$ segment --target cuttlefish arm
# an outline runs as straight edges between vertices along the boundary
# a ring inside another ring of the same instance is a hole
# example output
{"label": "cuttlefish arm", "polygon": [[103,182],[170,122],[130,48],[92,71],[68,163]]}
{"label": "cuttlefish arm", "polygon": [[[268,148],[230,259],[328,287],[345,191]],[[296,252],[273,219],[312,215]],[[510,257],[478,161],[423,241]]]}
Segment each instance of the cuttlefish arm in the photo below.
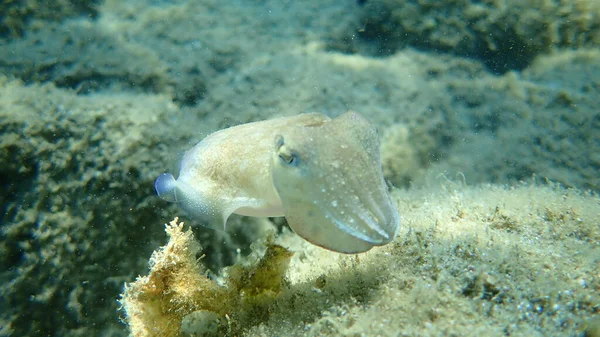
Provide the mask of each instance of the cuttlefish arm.
{"label": "cuttlefish arm", "polygon": [[384,245],[394,239],[399,227],[399,216],[390,196],[382,173],[379,150],[379,143],[376,130],[366,119],[354,112],[349,112],[337,118],[324,122],[320,125],[296,128],[278,136],[275,141],[275,152],[273,156],[273,181],[282,203],[286,219],[291,228],[300,236],[316,245],[338,252],[349,253],[365,252],[375,246]]}

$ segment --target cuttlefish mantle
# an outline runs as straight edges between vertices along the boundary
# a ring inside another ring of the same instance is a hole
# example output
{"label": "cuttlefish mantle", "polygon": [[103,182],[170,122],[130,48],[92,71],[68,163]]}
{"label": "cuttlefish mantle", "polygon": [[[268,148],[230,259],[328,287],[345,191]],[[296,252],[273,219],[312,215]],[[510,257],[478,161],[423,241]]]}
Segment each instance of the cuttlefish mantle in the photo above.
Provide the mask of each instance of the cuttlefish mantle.
{"label": "cuttlefish mantle", "polygon": [[159,196],[168,201],[175,202],[194,218],[207,225],[224,227],[229,216],[233,213],[247,216],[270,217],[285,216],[289,225],[295,233],[312,243],[330,250],[343,253],[358,253],[367,251],[373,247],[387,244],[395,238],[399,227],[399,216],[390,196],[382,174],[377,131],[365,118],[355,112],[348,112],[334,119],[318,113],[311,113],[239,125],[213,133],[185,153],[177,180],[167,172],[156,178],[155,188]]}

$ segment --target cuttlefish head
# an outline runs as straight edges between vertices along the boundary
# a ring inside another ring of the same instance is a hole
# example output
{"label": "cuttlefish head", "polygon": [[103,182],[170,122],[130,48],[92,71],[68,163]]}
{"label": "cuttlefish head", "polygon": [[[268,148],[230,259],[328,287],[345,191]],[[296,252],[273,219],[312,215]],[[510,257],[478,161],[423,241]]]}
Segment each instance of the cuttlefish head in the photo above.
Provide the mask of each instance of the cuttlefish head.
{"label": "cuttlefish head", "polygon": [[365,118],[354,112],[349,112],[335,119],[322,121],[311,125],[303,125],[276,137],[272,162],[274,185],[282,202],[284,213],[290,227],[300,236],[312,243],[330,250],[343,253],[357,253],[366,251],[375,246],[387,244],[396,236],[399,225],[399,216],[390,196],[382,174],[379,149],[379,143],[376,130]]}

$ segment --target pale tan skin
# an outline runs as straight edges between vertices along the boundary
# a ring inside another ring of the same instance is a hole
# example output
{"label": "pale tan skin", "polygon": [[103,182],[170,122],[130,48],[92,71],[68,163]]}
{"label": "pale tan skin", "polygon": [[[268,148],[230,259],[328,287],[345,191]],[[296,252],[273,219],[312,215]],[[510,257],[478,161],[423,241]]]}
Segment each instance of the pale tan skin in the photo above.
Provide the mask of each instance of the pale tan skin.
{"label": "pale tan skin", "polygon": [[271,217],[285,216],[291,228],[303,238],[324,248],[343,253],[359,253],[390,242],[398,232],[399,218],[382,175],[376,130],[361,116],[353,111],[334,119],[318,113],[305,114],[240,125],[213,133],[186,153],[181,165],[180,175],[176,181],[170,174],[160,175],[155,184],[158,194],[167,200],[176,202],[202,224],[215,226],[224,225],[230,214]]}

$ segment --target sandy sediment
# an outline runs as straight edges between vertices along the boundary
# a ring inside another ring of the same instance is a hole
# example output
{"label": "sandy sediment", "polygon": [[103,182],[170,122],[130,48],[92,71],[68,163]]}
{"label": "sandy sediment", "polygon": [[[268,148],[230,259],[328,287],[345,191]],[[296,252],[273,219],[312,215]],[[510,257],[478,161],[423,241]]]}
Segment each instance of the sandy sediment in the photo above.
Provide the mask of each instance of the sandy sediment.
{"label": "sandy sediment", "polygon": [[[170,243],[153,254],[150,274],[127,285],[122,301],[132,336],[177,336],[181,333],[208,336],[223,334],[253,336],[277,335],[290,336],[334,336],[359,334],[383,336],[437,336],[451,332],[462,336],[549,335],[592,334],[596,325],[600,285],[598,261],[600,232],[597,195],[586,195],[574,190],[524,184],[516,187],[485,186],[471,187],[441,179],[440,184],[431,190],[396,191],[395,197],[402,215],[404,225],[398,239],[390,245],[376,248],[366,254],[346,255],[330,252],[307,243],[288,231],[277,237],[277,243],[296,251],[292,257],[279,246],[280,254],[269,253],[273,248],[269,240],[254,245],[254,250],[265,254],[261,259],[254,258],[223,272],[221,285],[203,275],[196,259],[201,249],[191,233],[175,220],[167,227]],[[237,271],[243,264],[251,286],[241,287]]]}

